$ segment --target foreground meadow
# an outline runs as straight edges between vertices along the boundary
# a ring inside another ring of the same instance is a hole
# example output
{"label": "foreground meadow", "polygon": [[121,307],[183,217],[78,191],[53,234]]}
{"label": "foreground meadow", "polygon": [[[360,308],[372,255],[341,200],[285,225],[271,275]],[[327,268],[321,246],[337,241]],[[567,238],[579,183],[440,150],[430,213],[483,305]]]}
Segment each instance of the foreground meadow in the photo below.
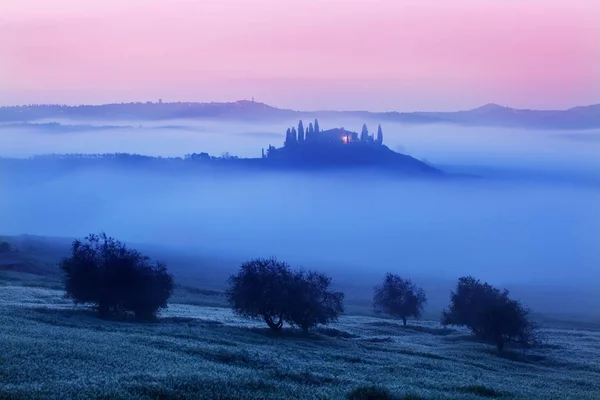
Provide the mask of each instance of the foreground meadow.
{"label": "foreground meadow", "polygon": [[[544,328],[545,345],[534,350],[510,350],[500,357],[491,346],[473,340],[465,331],[445,329],[435,322],[422,321],[405,328],[395,321],[365,316],[343,316],[337,324],[316,330],[309,338],[290,330],[280,337],[273,337],[262,325],[237,318],[228,308],[190,304],[171,304],[156,323],[138,323],[100,320],[86,308],[72,306],[53,285],[6,277],[0,288],[0,399],[130,399],[344,399],[356,388],[375,386],[388,389],[397,399],[476,399],[489,398],[600,399],[600,330]],[[180,303],[193,296],[174,297]]]}

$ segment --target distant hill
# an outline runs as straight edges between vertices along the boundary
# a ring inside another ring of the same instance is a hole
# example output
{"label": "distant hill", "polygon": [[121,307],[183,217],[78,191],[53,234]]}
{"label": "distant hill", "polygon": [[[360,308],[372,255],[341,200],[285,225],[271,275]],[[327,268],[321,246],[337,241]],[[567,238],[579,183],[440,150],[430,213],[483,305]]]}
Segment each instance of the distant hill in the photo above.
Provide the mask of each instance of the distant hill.
{"label": "distant hill", "polygon": [[180,102],[172,103],[123,103],[119,104],[68,106],[60,105],[39,105],[0,107],[0,122],[30,122],[43,119],[106,120],[161,120],[189,118],[240,120],[263,120],[338,117],[347,117],[417,124],[448,123],[472,126],[515,127],[537,129],[587,129],[600,128],[600,104],[576,107],[565,110],[538,110],[516,109],[495,104],[489,104],[471,110],[451,112],[379,112],[357,111],[300,111],[273,107],[263,103],[245,100],[236,102],[214,103]]}
{"label": "distant hill", "polygon": [[10,170],[12,174],[5,176],[4,183],[8,185],[26,185],[34,181],[47,181],[78,170],[91,170],[99,168],[161,173],[171,176],[179,174],[184,175],[202,174],[204,172],[243,175],[249,173],[276,172],[304,172],[309,173],[323,171],[347,172],[351,174],[363,172],[372,172],[407,177],[442,177],[446,175],[440,170],[408,155],[394,152],[384,145],[367,144],[361,145],[317,142],[291,148],[271,148],[267,158],[240,158],[228,155],[215,158],[206,153],[195,153],[180,157],[155,157],[124,153],[120,154],[61,154],[37,156],[26,159],[4,158],[0,157],[0,169]]}
{"label": "distant hill", "polygon": [[442,176],[443,172],[406,154],[396,153],[384,145],[353,144],[343,145],[336,143],[313,143],[307,142],[300,146],[284,147],[272,150],[271,154],[263,161],[268,165],[274,168],[291,168],[304,170],[327,169],[362,170],[376,170],[405,175],[420,176]]}
{"label": "distant hill", "polygon": [[42,123],[20,122],[8,123],[0,124],[0,129],[26,129],[28,128],[50,133],[71,133],[89,131],[108,130],[117,129],[134,128],[130,126],[125,126],[103,125],[99,126],[87,125],[66,125],[56,122]]}
{"label": "distant hill", "polygon": [[577,107],[566,110],[537,110],[515,109],[494,104],[488,104],[481,107],[466,111],[450,112],[422,112],[418,114],[424,117],[455,123],[467,125],[509,127],[535,128],[540,129],[581,129],[600,128],[600,104],[582,107]]}

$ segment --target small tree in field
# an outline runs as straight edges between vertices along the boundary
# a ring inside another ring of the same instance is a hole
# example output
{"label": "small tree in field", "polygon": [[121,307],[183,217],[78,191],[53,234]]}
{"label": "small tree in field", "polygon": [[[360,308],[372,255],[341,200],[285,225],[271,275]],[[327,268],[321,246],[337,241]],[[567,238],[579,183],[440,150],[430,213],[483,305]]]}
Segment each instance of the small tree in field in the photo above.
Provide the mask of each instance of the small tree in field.
{"label": "small tree in field", "polygon": [[304,271],[302,270],[295,273],[291,282],[290,295],[290,301],[285,313],[286,319],[291,325],[299,327],[306,333],[312,328],[320,324],[326,324],[337,320],[339,316],[343,311],[343,304],[344,294],[340,292],[335,292],[331,290],[331,278],[322,273],[313,271]]}
{"label": "small tree in field", "polygon": [[103,233],[99,235],[89,235],[83,241],[75,240],[72,245],[72,254],[59,263],[64,274],[66,295],[77,304],[91,304],[96,307],[101,317],[107,317],[132,311],[138,319],[153,319],[160,308],[165,308],[173,290],[173,280],[162,263],[152,264],[149,258],[132,249],[128,249],[125,245]]}
{"label": "small tree in field", "polygon": [[288,265],[273,258],[266,259],[261,258],[251,260],[242,264],[238,273],[229,277],[229,285],[226,291],[226,298],[236,313],[245,317],[263,319],[268,326],[274,331],[280,331],[283,325],[286,307],[289,301],[289,290],[292,274]]}
{"label": "small tree in field", "polygon": [[401,318],[405,327],[406,326],[408,317],[412,317],[419,318],[422,314],[424,307],[427,302],[426,294],[422,289],[418,287],[409,279],[404,279],[395,274],[387,273],[382,284],[375,287],[373,302],[374,310],[379,313],[387,314],[396,318]]}
{"label": "small tree in field", "polygon": [[443,312],[442,321],[443,325],[456,325],[468,327],[480,339],[494,343],[499,351],[503,350],[506,343],[517,343],[528,346],[535,343],[535,327],[529,316],[529,310],[523,307],[520,302],[509,298],[509,294],[507,290],[502,291],[486,283],[482,283],[472,277],[461,277],[458,281],[456,290],[451,293],[451,300],[449,308]]}

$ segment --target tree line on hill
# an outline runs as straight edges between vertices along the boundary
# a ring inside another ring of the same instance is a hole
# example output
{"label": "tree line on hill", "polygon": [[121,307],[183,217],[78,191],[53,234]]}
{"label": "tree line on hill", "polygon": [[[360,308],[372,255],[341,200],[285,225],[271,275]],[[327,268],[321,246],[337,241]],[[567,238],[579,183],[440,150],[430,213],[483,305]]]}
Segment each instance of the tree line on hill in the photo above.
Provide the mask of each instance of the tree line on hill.
{"label": "tree line on hill", "polygon": [[[61,260],[59,264],[64,274],[66,295],[76,303],[92,305],[103,319],[131,314],[142,321],[155,319],[159,311],[165,308],[173,292],[174,280],[163,263],[154,261],[103,233],[89,235],[82,241],[77,239],[72,243],[70,256]],[[244,262],[237,273],[229,277],[225,297],[235,313],[243,317],[264,321],[273,332],[281,332],[285,323],[300,329],[306,334],[314,327],[335,322],[344,311],[344,293],[332,289],[332,278],[321,272],[294,268],[274,258],[258,258]],[[442,312],[441,324],[467,327],[476,337],[496,345],[501,352],[508,342],[528,346],[536,343],[535,326],[531,320],[529,311],[518,301],[509,297],[510,293],[469,276],[459,278],[455,290],[451,293],[449,307]],[[381,284],[374,287],[373,306],[375,313],[402,320],[405,327],[409,317],[420,318],[427,303],[426,293],[409,279],[387,272]]]}
{"label": "tree line on hill", "polygon": [[[318,120],[316,118],[313,125],[312,121],[305,130],[302,119],[298,123],[298,128],[294,127],[288,128],[285,135],[284,147],[289,147],[307,142],[318,140],[319,134],[321,131]],[[383,133],[381,125],[378,125],[377,136],[371,134],[370,135],[366,124],[363,124],[361,131],[360,138],[356,132],[348,132],[352,134],[349,138],[349,142],[375,143],[379,145],[383,145]]]}

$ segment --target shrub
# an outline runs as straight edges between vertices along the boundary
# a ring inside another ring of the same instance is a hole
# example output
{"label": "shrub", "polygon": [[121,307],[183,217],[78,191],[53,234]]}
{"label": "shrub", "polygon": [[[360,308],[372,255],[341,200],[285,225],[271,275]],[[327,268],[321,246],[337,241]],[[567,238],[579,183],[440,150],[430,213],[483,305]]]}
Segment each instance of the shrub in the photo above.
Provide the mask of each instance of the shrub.
{"label": "shrub", "polygon": [[530,319],[528,310],[522,306],[520,302],[509,298],[508,290],[501,291],[487,283],[482,283],[472,277],[461,277],[458,281],[456,291],[451,293],[451,302],[448,310],[444,310],[442,318],[442,325],[452,325],[467,326],[478,338],[494,343],[501,352],[506,344],[510,342],[530,345],[535,343],[534,326]]}
{"label": "shrub", "polygon": [[248,261],[242,264],[239,272],[229,278],[229,283],[226,293],[227,300],[238,315],[250,318],[263,319],[273,331],[281,330],[284,319],[284,312],[289,298],[288,291],[292,275],[289,265],[274,258],[265,259],[261,258]]}
{"label": "shrub", "polygon": [[127,312],[133,312],[138,319],[150,319],[156,316],[159,309],[165,308],[173,290],[173,278],[168,273],[165,265],[161,263],[152,264],[148,257],[141,255],[138,251],[128,248],[118,241],[103,233],[99,235],[92,234],[86,237],[83,242],[79,240],[75,240],[72,245],[71,256],[63,259],[59,264],[65,275],[65,288],[67,296],[77,304],[93,304],[97,309],[101,317],[106,317]]}
{"label": "shrub", "polygon": [[405,327],[407,323],[407,318],[411,316],[416,318],[420,317],[427,302],[425,292],[414,284],[410,279],[404,279],[395,274],[387,273],[382,284],[375,287],[373,301],[374,312],[387,314],[396,318],[401,318]]}
{"label": "shrub", "polygon": [[343,311],[343,304],[344,294],[340,292],[334,292],[330,290],[331,282],[331,278],[322,273],[314,271],[304,271],[302,270],[295,273],[291,281],[290,296],[285,315],[287,322],[302,329],[306,334],[309,329],[321,324],[326,324],[337,320],[339,316]]}

